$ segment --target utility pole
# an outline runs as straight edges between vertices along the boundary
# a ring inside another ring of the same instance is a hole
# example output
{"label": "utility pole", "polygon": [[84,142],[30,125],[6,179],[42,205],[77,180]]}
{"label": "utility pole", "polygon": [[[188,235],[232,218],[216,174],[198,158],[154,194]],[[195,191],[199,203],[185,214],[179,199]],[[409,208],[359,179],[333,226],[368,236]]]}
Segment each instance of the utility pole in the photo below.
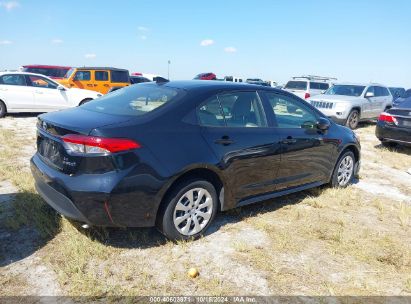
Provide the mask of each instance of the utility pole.
{"label": "utility pole", "polygon": [[172,61],[168,60],[168,80],[170,80],[170,66],[171,62]]}

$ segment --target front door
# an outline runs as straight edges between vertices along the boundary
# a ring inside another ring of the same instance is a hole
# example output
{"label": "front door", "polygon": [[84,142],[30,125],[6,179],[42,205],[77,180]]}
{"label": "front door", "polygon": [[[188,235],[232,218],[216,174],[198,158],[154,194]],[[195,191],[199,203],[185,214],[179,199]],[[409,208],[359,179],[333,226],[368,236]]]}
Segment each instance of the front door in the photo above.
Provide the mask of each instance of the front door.
{"label": "front door", "polygon": [[336,150],[335,142],[317,129],[316,125],[319,115],[304,102],[296,98],[276,92],[266,92],[265,95],[269,102],[273,117],[275,128],[275,133],[279,135],[282,149],[281,160],[281,164],[278,172],[277,185],[276,190],[282,190],[289,188],[320,182],[326,181],[329,177],[334,165],[333,161]]}
{"label": "front door", "polygon": [[91,71],[89,70],[77,70],[74,76],[72,81],[74,85],[71,85],[71,87],[76,87],[76,88],[92,90],[96,91],[94,80],[92,78]]}
{"label": "front door", "polygon": [[60,109],[64,109],[70,107],[67,96],[65,90],[58,90],[58,84],[50,80],[40,76],[34,75],[27,75],[26,78],[27,84],[34,88],[35,106],[37,111],[42,112],[46,112]]}
{"label": "front door", "polygon": [[280,162],[280,149],[279,138],[268,125],[259,95],[255,92],[242,92],[222,93],[209,99],[197,110],[202,129],[203,136],[219,160],[218,166],[224,171],[229,185],[225,191],[231,191],[231,196],[238,202],[253,198],[257,195],[274,191],[277,174]]}

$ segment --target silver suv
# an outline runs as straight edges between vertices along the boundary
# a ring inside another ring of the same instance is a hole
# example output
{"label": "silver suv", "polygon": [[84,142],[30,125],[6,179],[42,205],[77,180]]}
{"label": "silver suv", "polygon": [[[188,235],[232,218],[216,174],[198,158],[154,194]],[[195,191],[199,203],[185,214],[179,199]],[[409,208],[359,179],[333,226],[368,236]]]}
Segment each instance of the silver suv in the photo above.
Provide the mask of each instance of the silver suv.
{"label": "silver suv", "polygon": [[320,76],[308,75],[303,75],[305,76],[294,77],[285,85],[283,89],[294,94],[299,97],[307,100],[310,97],[324,93],[332,85],[332,81],[338,80],[336,78],[324,77]]}
{"label": "silver suv", "polygon": [[335,84],[323,94],[314,97],[309,100],[312,105],[339,124],[345,125],[354,130],[358,125],[359,121],[366,120],[370,120],[378,118],[379,114],[392,106],[393,98],[389,90],[386,86],[379,84],[357,84],[346,83],[342,84]]}

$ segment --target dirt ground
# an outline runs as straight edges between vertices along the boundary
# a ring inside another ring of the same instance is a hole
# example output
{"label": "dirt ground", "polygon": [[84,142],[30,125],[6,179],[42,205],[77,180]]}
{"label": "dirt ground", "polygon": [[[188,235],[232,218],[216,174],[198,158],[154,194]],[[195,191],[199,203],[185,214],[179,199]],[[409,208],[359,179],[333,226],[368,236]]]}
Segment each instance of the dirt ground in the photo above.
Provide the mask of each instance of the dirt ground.
{"label": "dirt ground", "polygon": [[[154,229],[93,229],[85,231],[51,211],[35,192],[29,169],[29,159],[35,151],[35,116],[7,116],[0,121],[0,296],[11,295],[91,295],[95,296],[116,295],[371,295],[411,295],[411,176],[406,172],[411,166],[411,149],[403,147],[388,149],[381,147],[374,134],[375,124],[364,124],[356,132],[362,140],[362,167],[359,181],[346,189],[332,189],[323,187],[219,214],[207,235],[198,241],[173,243],[168,241]],[[201,274],[195,279],[187,277],[187,269],[195,266]]]}

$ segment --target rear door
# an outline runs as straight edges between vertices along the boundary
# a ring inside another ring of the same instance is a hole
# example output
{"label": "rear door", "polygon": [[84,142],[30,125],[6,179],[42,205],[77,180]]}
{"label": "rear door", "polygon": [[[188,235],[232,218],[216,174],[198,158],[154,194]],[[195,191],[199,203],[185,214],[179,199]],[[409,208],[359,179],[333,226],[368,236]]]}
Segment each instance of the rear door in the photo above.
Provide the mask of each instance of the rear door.
{"label": "rear door", "polygon": [[268,125],[261,101],[256,91],[238,91],[219,94],[210,98],[197,109],[197,113],[202,129],[203,136],[219,160],[219,165],[225,172],[229,186],[225,191],[230,191],[237,202],[247,198],[252,198],[257,195],[274,191],[278,168],[280,163],[280,149],[279,138]]}
{"label": "rear door", "polygon": [[27,85],[25,77],[23,74],[5,74],[0,77],[0,97],[6,104],[9,110],[27,110],[27,111],[35,109],[35,105],[33,88],[28,86]]}
{"label": "rear door", "polygon": [[109,72],[106,70],[95,70],[94,72],[94,76],[95,82],[94,84],[95,90],[103,93],[107,93],[110,88],[111,84],[110,86]]}
{"label": "rear door", "polygon": [[276,190],[282,190],[290,188],[328,180],[334,165],[333,161],[336,150],[335,141],[328,139],[326,135],[319,131],[316,127],[316,123],[319,117],[317,113],[306,104],[298,99],[287,95],[275,92],[266,92],[265,95],[269,103],[275,127],[275,133],[279,135],[282,150],[281,159],[281,164],[278,173],[277,186]]}
{"label": "rear door", "polygon": [[35,103],[35,107],[37,111],[42,112],[46,112],[55,110],[64,109],[70,107],[67,95],[65,90],[58,90],[58,84],[47,79],[43,77],[35,75],[26,75],[26,80],[27,84],[33,88]]}

